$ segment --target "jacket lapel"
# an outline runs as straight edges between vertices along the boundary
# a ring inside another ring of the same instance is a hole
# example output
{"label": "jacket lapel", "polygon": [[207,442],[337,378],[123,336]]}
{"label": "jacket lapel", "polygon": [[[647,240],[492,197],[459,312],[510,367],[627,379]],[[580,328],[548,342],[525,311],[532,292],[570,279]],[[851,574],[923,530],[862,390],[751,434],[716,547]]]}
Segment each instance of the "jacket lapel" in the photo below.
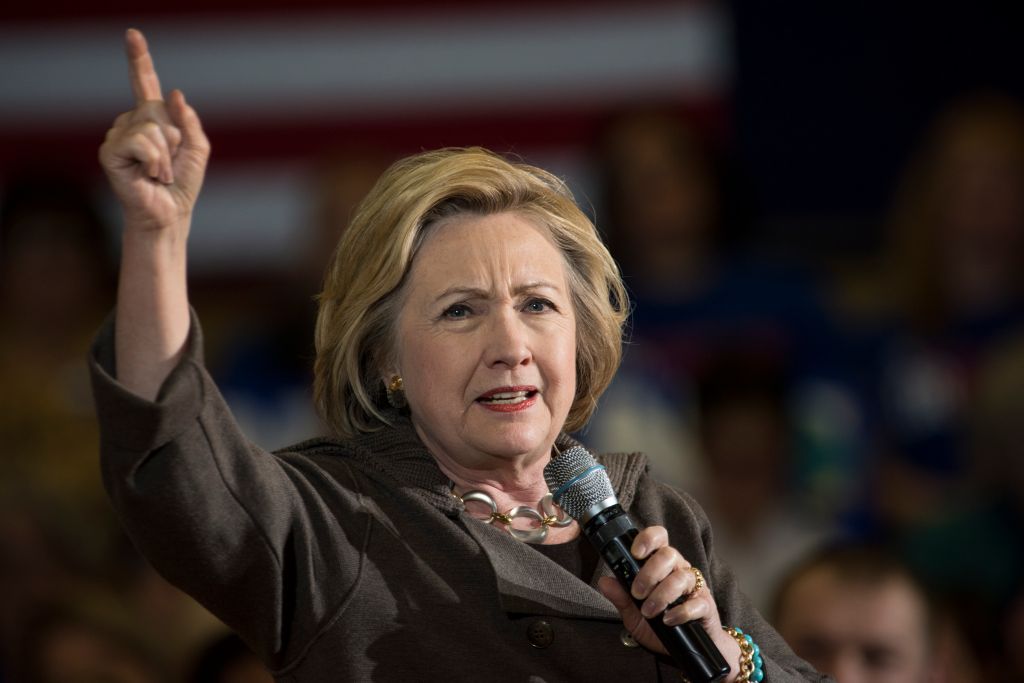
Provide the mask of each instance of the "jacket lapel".
{"label": "jacket lapel", "polygon": [[[598,577],[613,575],[603,561],[599,561],[596,571],[589,584],[585,583],[552,560],[528,545],[513,538],[503,529],[467,517],[464,525],[486,554],[493,569],[502,609],[510,613],[524,613],[554,616],[619,620],[618,613],[596,588]],[[628,510],[633,500],[638,480],[646,468],[646,459],[640,454],[598,457],[599,462],[604,465],[621,504]],[[560,440],[559,447],[567,447],[575,443],[566,436]]]}
{"label": "jacket lapel", "polygon": [[[493,569],[501,608],[506,612],[568,617],[618,620],[618,612],[592,585],[588,585],[553,561],[525,543],[515,539],[504,530],[468,517],[465,521],[466,529],[484,551]],[[609,574],[608,570],[600,564],[597,575]]]}

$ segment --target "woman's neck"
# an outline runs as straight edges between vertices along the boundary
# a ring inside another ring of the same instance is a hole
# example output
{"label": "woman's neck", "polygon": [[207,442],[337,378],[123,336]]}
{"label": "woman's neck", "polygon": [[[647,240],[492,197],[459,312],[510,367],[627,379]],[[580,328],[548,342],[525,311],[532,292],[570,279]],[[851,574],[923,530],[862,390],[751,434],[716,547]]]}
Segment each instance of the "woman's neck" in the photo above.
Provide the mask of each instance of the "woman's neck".
{"label": "woman's neck", "polygon": [[471,490],[479,490],[488,494],[502,511],[521,505],[536,507],[539,501],[548,491],[544,476],[544,469],[550,460],[553,444],[539,447],[532,451],[517,454],[507,453],[497,454],[475,451],[468,448],[463,452],[453,454],[440,443],[433,441],[430,433],[420,428],[414,418],[413,427],[420,441],[430,453],[443,473],[453,482],[455,493],[462,494]]}
{"label": "woman's neck", "polygon": [[542,470],[547,463],[546,459],[514,466],[499,466],[492,469],[480,469],[464,466],[447,458],[435,456],[439,467],[453,483],[454,492],[461,495],[471,490],[479,490],[489,495],[502,511],[521,505],[537,507],[541,498],[549,492]]}

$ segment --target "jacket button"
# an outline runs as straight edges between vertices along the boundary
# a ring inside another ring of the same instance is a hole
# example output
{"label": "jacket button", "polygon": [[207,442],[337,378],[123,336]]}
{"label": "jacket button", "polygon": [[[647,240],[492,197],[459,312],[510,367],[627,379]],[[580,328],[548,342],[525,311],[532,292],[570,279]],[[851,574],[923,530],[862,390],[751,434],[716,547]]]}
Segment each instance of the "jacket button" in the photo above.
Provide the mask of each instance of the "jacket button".
{"label": "jacket button", "polygon": [[634,639],[628,630],[624,629],[620,633],[620,640],[623,645],[628,648],[635,648],[639,647],[639,643]]}
{"label": "jacket button", "polygon": [[553,627],[546,621],[540,620],[536,620],[529,625],[527,629],[527,637],[531,645],[540,649],[548,648],[553,643],[554,637]]}

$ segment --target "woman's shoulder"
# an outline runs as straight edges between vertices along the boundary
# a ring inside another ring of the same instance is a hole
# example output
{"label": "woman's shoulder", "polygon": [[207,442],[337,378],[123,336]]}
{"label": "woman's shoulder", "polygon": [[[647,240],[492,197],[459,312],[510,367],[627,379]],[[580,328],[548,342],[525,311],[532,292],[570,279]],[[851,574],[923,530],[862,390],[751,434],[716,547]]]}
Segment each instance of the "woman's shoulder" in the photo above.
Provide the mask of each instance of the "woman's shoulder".
{"label": "woman's shoulder", "polygon": [[641,452],[598,453],[597,459],[606,469],[622,505],[628,509],[659,509],[677,511],[702,523],[706,520],[706,515],[695,497],[687,491],[659,480],[650,470],[647,456]]}
{"label": "woman's shoulder", "polygon": [[451,484],[409,425],[399,421],[376,431],[357,435],[351,439],[323,436],[309,439],[275,452],[278,457],[300,467],[325,473],[334,479],[345,481],[366,493],[372,489],[403,490],[435,507],[448,511],[455,505],[450,494]]}
{"label": "woman's shoulder", "polygon": [[415,454],[421,456],[425,454],[425,450],[407,421],[398,421],[394,424],[383,425],[380,429],[359,434],[346,438],[328,435],[318,435],[274,451],[276,455],[287,457],[316,457],[320,456],[353,458],[359,460],[381,456],[395,456]]}
{"label": "woman's shoulder", "polygon": [[315,436],[273,451],[275,455],[282,456],[294,455],[299,456],[316,456],[320,455],[333,456],[347,456],[353,454],[355,446],[352,442],[326,436]]}

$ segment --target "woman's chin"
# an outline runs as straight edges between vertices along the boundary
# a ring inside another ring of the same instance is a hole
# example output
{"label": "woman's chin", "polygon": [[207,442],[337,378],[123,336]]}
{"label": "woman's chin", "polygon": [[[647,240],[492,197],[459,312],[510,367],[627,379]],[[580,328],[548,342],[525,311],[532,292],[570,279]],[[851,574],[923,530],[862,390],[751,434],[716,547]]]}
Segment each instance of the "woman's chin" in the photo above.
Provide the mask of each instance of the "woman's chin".
{"label": "woman's chin", "polygon": [[549,429],[545,429],[535,425],[519,424],[521,425],[504,425],[498,428],[493,428],[484,433],[475,434],[479,450],[504,458],[514,459],[527,457],[542,453],[546,453],[550,448],[554,438]]}

